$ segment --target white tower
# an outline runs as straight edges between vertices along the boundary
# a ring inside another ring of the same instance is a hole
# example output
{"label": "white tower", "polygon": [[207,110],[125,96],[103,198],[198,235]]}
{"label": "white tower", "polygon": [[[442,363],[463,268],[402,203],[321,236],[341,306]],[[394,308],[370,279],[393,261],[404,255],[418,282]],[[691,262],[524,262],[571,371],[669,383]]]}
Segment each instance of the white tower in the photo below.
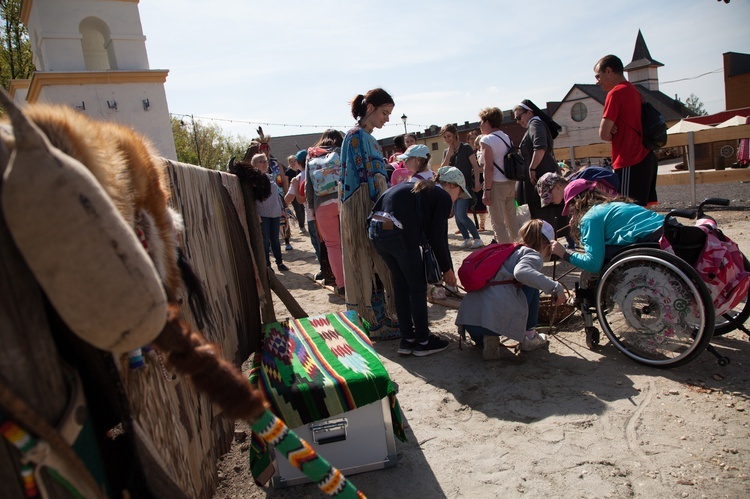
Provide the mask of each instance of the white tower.
{"label": "white tower", "polygon": [[147,136],[164,157],[176,160],[176,155],[164,85],[169,70],[150,70],[138,7],[139,0],[23,0],[21,18],[29,33],[34,63],[37,70],[29,80],[14,80],[10,86],[11,94],[16,102],[46,102],[64,104],[74,107],[94,118],[104,119],[128,125]]}
{"label": "white tower", "polygon": [[635,45],[632,61],[624,67],[624,71],[628,73],[628,80],[633,84],[639,84],[650,90],[659,91],[658,68],[665,65],[655,60],[651,56],[642,34],[639,29]]}

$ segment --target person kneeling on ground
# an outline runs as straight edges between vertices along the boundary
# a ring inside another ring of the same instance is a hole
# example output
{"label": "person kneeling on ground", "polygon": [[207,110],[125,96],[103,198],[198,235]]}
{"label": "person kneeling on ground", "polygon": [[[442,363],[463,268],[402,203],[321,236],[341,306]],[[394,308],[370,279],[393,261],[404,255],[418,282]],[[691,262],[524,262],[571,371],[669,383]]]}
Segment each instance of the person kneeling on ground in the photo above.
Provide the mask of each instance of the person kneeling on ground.
{"label": "person kneeling on ground", "polygon": [[543,261],[549,259],[551,252],[551,241],[555,240],[554,228],[546,221],[534,219],[525,223],[519,231],[520,244],[507,259],[489,284],[481,289],[469,292],[463,299],[458,312],[456,324],[468,332],[476,344],[483,347],[483,355],[486,360],[501,358],[499,335],[519,341],[521,351],[529,351],[549,345],[546,335],[536,332],[535,328],[538,322],[540,290],[553,296],[555,305],[562,305],[566,299],[563,286],[541,273]]}

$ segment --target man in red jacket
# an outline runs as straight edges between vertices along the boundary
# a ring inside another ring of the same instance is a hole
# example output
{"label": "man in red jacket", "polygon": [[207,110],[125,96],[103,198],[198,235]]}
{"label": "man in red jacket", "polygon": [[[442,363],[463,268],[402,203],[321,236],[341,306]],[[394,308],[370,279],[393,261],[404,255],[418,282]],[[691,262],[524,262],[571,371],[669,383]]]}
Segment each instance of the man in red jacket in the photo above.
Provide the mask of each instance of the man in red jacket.
{"label": "man in red jacket", "polygon": [[607,92],[602,120],[600,124],[599,133],[601,139],[612,143],[613,168],[620,178],[620,193],[633,199],[642,206],[657,204],[656,183],[658,165],[654,153],[642,145],[641,111],[642,99],[637,89],[624,77],[622,61],[615,55],[607,55],[598,61],[594,68],[597,85]]}

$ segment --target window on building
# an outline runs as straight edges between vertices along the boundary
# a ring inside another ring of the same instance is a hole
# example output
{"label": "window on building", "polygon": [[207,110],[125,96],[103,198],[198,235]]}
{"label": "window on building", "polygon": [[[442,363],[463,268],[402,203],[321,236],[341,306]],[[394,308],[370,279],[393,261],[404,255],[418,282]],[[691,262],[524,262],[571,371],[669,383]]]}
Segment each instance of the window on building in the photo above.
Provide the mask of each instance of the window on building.
{"label": "window on building", "polygon": [[433,142],[432,145],[432,149],[433,151],[437,151],[438,149],[438,144],[437,142]]}
{"label": "window on building", "polygon": [[102,20],[93,17],[89,17],[80,22],[79,29],[82,36],[81,40],[86,70],[93,71],[100,71],[113,69],[117,69],[113,56],[109,28]]}
{"label": "window on building", "polygon": [[587,115],[587,109],[584,103],[579,102],[574,104],[571,110],[571,117],[574,121],[579,122],[583,121]]}

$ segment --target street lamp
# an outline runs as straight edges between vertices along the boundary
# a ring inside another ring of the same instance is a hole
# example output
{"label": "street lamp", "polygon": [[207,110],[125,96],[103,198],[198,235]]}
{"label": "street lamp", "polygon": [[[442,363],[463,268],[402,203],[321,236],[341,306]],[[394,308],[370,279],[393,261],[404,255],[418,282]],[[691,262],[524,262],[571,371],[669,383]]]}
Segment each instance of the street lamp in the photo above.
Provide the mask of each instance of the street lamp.
{"label": "street lamp", "polygon": [[401,117],[401,119],[404,125],[404,128],[405,134],[408,133],[407,130],[407,117],[404,113]]}

